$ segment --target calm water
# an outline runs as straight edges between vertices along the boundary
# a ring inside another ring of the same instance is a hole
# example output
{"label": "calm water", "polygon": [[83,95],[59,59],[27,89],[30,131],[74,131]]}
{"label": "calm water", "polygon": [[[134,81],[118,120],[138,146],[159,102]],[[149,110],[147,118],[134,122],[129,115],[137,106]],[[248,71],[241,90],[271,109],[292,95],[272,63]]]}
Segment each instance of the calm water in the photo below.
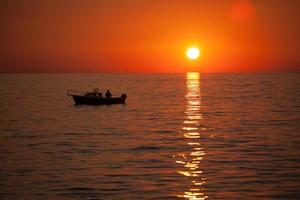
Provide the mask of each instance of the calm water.
{"label": "calm water", "polygon": [[[48,75],[34,74],[0,74],[0,199],[162,199],[300,199],[300,74],[223,74],[216,75],[190,73],[162,75],[69,74]],[[94,88],[111,89],[113,94],[128,93],[127,105],[99,106],[74,106],[72,99],[65,95],[67,89],[77,89],[88,90]]]}

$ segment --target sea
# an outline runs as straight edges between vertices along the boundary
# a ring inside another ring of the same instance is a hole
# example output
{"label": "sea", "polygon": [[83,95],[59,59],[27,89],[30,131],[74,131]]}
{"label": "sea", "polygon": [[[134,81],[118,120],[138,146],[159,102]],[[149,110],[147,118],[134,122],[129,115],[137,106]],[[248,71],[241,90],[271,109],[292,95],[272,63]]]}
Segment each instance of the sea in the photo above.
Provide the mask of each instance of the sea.
{"label": "sea", "polygon": [[[66,199],[75,200],[123,200],[148,199],[229,200],[278,199],[295,200],[300,199],[300,73],[216,74],[202,74],[195,72],[183,74],[13,74],[0,74],[0,200]],[[104,93],[108,88],[114,96],[119,96],[123,93],[127,94],[126,104],[97,106],[75,105],[71,97],[66,95],[68,89],[83,90],[90,90],[98,88]]]}

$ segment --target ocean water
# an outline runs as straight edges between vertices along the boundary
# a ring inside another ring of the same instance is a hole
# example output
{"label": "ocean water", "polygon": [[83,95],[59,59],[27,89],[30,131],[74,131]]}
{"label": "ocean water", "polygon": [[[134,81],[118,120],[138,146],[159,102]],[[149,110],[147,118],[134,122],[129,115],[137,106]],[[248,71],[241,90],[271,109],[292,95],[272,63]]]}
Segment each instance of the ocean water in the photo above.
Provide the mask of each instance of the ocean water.
{"label": "ocean water", "polygon": [[[0,199],[81,199],[191,199],[300,199],[300,73],[272,74],[210,74],[189,73],[185,74],[14,74],[0,74]],[[97,87],[103,90],[110,89],[115,96],[126,92],[128,96],[126,105],[98,106],[74,106],[72,99],[65,94],[68,89],[89,90]]]}

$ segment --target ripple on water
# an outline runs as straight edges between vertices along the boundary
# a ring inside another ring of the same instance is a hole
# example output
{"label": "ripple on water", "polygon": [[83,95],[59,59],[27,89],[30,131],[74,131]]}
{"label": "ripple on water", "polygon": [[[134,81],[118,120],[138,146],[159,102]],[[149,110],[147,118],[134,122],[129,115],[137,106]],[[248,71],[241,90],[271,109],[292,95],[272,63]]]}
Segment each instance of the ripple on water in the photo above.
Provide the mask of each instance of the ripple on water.
{"label": "ripple on water", "polygon": [[[2,116],[0,123],[0,159],[0,199],[207,199],[298,199],[300,195],[299,191],[300,157],[300,140],[298,136],[300,125],[300,79],[299,74],[200,74],[166,74],[162,75],[88,74],[26,75],[0,74],[0,90],[6,101],[0,105]],[[64,94],[67,89],[73,88],[86,90],[98,86],[102,88],[110,88],[115,94],[125,92],[129,95],[127,104],[120,106],[73,106],[73,101]]]}

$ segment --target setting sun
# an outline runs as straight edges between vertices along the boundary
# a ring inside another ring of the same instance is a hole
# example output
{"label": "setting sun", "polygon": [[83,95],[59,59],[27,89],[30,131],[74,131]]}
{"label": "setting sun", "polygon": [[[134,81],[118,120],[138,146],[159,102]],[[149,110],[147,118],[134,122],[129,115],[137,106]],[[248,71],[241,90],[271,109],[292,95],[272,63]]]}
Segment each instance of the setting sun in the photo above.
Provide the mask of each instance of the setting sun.
{"label": "setting sun", "polygon": [[200,55],[200,53],[199,49],[195,47],[190,47],[192,48],[188,48],[186,52],[186,56],[190,59],[192,60],[196,60]]}

